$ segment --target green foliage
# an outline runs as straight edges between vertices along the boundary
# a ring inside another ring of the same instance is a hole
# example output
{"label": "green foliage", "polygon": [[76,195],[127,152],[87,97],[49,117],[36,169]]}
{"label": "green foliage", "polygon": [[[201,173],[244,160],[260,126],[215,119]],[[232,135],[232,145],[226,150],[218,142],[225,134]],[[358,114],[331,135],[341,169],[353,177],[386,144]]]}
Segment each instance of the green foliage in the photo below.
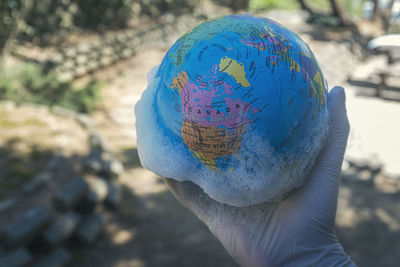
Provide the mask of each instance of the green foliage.
{"label": "green foliage", "polygon": [[277,0],[251,0],[249,6],[251,10],[260,11],[258,10],[278,9],[294,9],[299,8],[298,2],[295,0],[289,0],[285,1]]}
{"label": "green foliage", "polygon": [[110,27],[114,28],[119,27],[126,27],[132,13],[131,7],[133,2],[132,0],[71,0],[75,4],[77,8],[74,17],[74,24],[79,26],[83,28],[88,28],[97,30],[101,28],[105,28]]}
{"label": "green foliage", "polygon": [[339,0],[339,1],[342,5],[349,15],[351,17],[355,18],[359,17],[358,18],[362,16],[362,4],[370,0],[357,0],[353,1],[343,0]]}
{"label": "green foliage", "polygon": [[332,15],[318,14],[310,14],[308,18],[307,17],[307,22],[313,24],[317,25],[321,25],[329,27],[336,27],[340,26],[340,19]]}
{"label": "green foliage", "polygon": [[20,11],[25,9],[21,8],[22,3],[26,9],[18,26],[18,33],[16,37],[28,41],[33,41],[45,45],[61,39],[69,33],[73,31],[85,30],[98,31],[112,30],[127,27],[132,19],[142,15],[146,15],[154,17],[166,12],[171,12],[175,14],[187,11],[193,11],[193,7],[199,3],[194,0],[88,0],[42,0],[38,1],[32,0],[0,0],[0,52],[14,25]]}
{"label": "green foliage", "polygon": [[5,44],[6,40],[10,33],[13,26],[15,16],[20,7],[20,0],[1,0],[0,3],[0,51],[1,51]]}
{"label": "green foliage", "polygon": [[4,63],[0,62],[0,99],[7,99],[19,102],[29,102],[53,106],[60,106],[84,113],[90,113],[101,99],[99,93],[101,87],[99,83],[94,81],[90,82],[83,88],[76,88],[69,82],[60,82],[54,74],[45,74],[43,70],[37,65],[25,63],[19,63],[12,67],[6,68]]}
{"label": "green foliage", "polygon": [[[278,0],[250,0],[250,9],[258,11],[258,10],[277,9],[299,9],[300,6],[297,0],[288,0],[284,1]],[[339,2],[351,16],[356,17],[361,15],[362,8],[362,4],[369,0],[356,0],[352,1],[344,0],[339,0]],[[308,0],[308,3],[313,7],[321,11],[330,12],[331,8],[330,4],[328,0]],[[328,16],[321,19],[329,24],[334,24],[335,22]]]}

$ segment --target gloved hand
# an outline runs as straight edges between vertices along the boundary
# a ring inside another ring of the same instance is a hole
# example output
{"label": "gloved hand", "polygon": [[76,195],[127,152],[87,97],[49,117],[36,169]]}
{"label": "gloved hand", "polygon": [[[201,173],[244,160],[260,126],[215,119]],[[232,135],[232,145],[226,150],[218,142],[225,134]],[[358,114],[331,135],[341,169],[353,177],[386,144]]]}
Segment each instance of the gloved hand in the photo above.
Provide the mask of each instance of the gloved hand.
{"label": "gloved hand", "polygon": [[284,201],[276,203],[265,203],[248,207],[234,207],[214,201],[209,197],[196,185],[190,182],[180,182],[170,179],[165,179],[170,189],[179,200],[205,223],[213,234],[218,238],[232,257],[242,266],[356,266],[346,254],[337,239],[334,228],[336,213],[341,166],[347,142],[349,127],[345,105],[345,96],[344,89],[340,87],[334,87],[328,95],[328,106],[331,120],[329,137],[326,145],[319,155],[307,181],[302,187],[292,192]]}

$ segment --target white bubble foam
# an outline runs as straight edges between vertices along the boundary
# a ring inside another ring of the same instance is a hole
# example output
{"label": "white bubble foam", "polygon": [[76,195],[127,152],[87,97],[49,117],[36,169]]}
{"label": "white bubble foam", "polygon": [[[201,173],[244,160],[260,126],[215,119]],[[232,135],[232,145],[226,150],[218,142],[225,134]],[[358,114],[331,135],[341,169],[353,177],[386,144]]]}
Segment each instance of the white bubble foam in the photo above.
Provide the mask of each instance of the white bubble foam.
{"label": "white bubble foam", "polygon": [[[268,201],[278,201],[290,191],[303,184],[327,136],[328,130],[328,112],[326,108],[322,110],[318,118],[310,129],[305,138],[296,144],[293,150],[276,152],[265,138],[256,135],[254,131],[250,131],[242,136],[242,146],[236,154],[240,156],[239,164],[233,171],[221,172],[213,171],[209,169],[191,155],[183,141],[178,142],[170,137],[172,133],[166,133],[164,128],[159,125],[154,106],[154,100],[160,78],[155,77],[158,67],[154,67],[148,76],[148,86],[135,108],[138,151],[142,166],[161,176],[181,181],[191,181],[197,184],[212,198],[220,202],[235,206],[245,206],[257,204]],[[301,153],[294,153],[294,151],[301,151]]]}

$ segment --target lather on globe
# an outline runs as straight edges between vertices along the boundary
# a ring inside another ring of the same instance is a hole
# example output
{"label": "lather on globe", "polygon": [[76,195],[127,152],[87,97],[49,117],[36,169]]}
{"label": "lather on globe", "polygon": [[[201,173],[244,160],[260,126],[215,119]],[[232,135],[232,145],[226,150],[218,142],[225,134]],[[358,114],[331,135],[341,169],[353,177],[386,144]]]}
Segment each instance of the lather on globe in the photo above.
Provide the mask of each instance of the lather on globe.
{"label": "lather on globe", "polygon": [[247,206],[269,201],[277,201],[304,182],[327,136],[329,116],[326,101],[327,87],[325,79],[311,50],[296,34],[270,19],[254,17],[250,15],[229,15],[205,22],[184,34],[169,50],[160,65],[149,74],[149,84],[135,108],[138,149],[141,165],[161,176],[181,181],[191,181],[197,184],[212,198],[220,202],[235,206]]}

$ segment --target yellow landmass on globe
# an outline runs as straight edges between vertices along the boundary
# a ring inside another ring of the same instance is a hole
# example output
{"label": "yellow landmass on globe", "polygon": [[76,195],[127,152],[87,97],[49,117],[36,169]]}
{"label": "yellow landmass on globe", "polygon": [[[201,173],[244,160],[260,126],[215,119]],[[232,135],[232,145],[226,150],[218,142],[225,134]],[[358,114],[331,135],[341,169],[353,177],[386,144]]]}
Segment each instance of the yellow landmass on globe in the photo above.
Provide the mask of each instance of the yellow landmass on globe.
{"label": "yellow landmass on globe", "polygon": [[313,80],[313,84],[316,91],[316,96],[320,102],[321,106],[325,104],[325,90],[322,78],[321,72],[319,71],[314,75]]}
{"label": "yellow landmass on globe", "polygon": [[297,72],[300,72],[300,67],[298,63],[291,57],[290,58],[290,71],[294,71],[293,70]]}
{"label": "yellow landmass on globe", "polygon": [[240,63],[233,59],[227,57],[223,58],[222,58],[219,64],[219,70],[220,72],[224,72],[234,77],[237,83],[238,83],[245,87],[249,87],[251,85],[250,84],[246,78],[245,75],[244,67],[243,63]]}

